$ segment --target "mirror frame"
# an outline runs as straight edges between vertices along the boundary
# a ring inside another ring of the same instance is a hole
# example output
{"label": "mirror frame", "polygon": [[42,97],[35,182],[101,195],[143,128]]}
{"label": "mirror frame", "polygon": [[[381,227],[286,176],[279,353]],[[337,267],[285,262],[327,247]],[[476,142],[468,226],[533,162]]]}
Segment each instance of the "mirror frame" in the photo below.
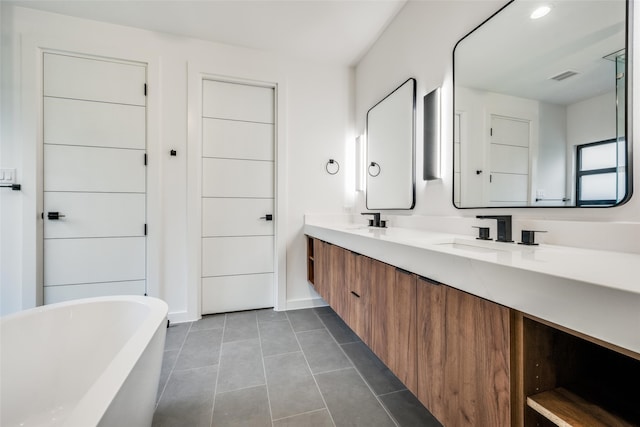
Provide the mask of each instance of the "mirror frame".
{"label": "mirror frame", "polygon": [[[625,33],[625,51],[626,55],[625,62],[625,101],[626,105],[625,112],[625,144],[627,160],[626,169],[626,187],[627,191],[624,198],[619,202],[613,205],[603,206],[532,206],[528,205],[522,206],[457,206],[455,200],[455,155],[452,155],[452,186],[451,199],[453,206],[457,209],[505,209],[524,208],[529,209],[534,208],[571,209],[612,208],[620,206],[628,202],[633,194],[633,127],[631,122],[633,115],[633,61],[634,57],[633,30],[634,0],[625,0],[626,8]],[[508,2],[459,40],[455,45],[452,51],[452,114],[451,122],[452,138],[451,143],[452,153],[455,153],[455,142],[453,136],[455,132],[455,111],[456,106],[455,99],[455,52],[459,44],[505,9],[518,0],[509,0]]]}
{"label": "mirror frame", "polygon": [[412,135],[411,148],[411,192],[412,200],[409,207],[395,207],[381,208],[377,207],[369,208],[369,180],[371,178],[367,172],[366,179],[365,206],[367,210],[410,210],[414,209],[416,202],[416,168],[415,164],[416,152],[416,102],[417,82],[415,78],[410,77],[393,90],[382,99],[371,107],[367,112],[366,117],[366,143],[367,151],[365,164],[364,166],[367,171],[369,162],[369,115],[372,110],[390,97],[410,81],[412,85],[412,127],[411,131]]}

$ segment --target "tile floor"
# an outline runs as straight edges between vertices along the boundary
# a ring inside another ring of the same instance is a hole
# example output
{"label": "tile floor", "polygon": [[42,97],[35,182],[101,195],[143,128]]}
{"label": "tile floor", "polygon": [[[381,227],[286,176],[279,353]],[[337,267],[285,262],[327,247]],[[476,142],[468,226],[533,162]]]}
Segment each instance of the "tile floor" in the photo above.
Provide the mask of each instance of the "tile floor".
{"label": "tile floor", "polygon": [[156,411],[153,426],[221,427],[226,426],[260,427],[423,426],[441,426],[438,422],[360,340],[329,307],[283,312],[275,312],[269,309],[207,316],[197,322],[173,325],[168,329]]}

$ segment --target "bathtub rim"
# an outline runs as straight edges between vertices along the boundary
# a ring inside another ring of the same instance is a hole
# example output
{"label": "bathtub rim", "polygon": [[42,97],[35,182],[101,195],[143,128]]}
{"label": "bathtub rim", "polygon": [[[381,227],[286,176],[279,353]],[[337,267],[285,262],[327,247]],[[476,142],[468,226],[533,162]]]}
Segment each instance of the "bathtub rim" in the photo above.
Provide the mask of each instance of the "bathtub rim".
{"label": "bathtub rim", "polygon": [[94,297],[67,301],[41,306],[4,316],[0,318],[0,325],[15,321],[41,313],[80,305],[115,302],[123,302],[148,307],[149,311],[129,338],[118,351],[95,381],[75,404],[74,408],[70,409],[69,416],[65,418],[62,424],[69,427],[76,427],[97,426],[138,362],[159,330],[166,327],[168,308],[167,303],[155,297],[132,295],[118,295],[114,296]]}

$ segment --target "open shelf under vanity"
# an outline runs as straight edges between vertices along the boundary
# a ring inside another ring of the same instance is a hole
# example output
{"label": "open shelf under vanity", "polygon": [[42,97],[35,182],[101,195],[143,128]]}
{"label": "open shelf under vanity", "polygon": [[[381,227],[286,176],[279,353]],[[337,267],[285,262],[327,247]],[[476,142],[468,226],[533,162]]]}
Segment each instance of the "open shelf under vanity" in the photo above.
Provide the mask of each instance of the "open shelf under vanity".
{"label": "open shelf under vanity", "polygon": [[524,394],[526,398],[525,426],[586,426],[590,427],[607,426],[640,426],[640,361],[636,358],[590,340],[525,317],[523,323],[524,356],[523,361]]}
{"label": "open shelf under vanity", "polygon": [[314,261],[315,261],[314,256],[314,240],[310,238],[305,237],[307,244],[307,279],[312,285],[315,284],[315,279],[314,274],[315,270]]}

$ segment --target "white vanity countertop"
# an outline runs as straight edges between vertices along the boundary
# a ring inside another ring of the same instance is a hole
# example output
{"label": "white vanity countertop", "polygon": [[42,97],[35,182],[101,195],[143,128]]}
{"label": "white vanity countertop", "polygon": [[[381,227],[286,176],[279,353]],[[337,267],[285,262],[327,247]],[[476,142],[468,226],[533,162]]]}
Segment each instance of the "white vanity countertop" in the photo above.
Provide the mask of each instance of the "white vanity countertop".
{"label": "white vanity countertop", "polygon": [[307,222],[303,228],[306,234],[473,294],[586,334],[640,354],[640,254],[584,249],[550,245],[528,246],[490,241],[481,241],[469,236],[397,227],[381,229],[356,224]]}

